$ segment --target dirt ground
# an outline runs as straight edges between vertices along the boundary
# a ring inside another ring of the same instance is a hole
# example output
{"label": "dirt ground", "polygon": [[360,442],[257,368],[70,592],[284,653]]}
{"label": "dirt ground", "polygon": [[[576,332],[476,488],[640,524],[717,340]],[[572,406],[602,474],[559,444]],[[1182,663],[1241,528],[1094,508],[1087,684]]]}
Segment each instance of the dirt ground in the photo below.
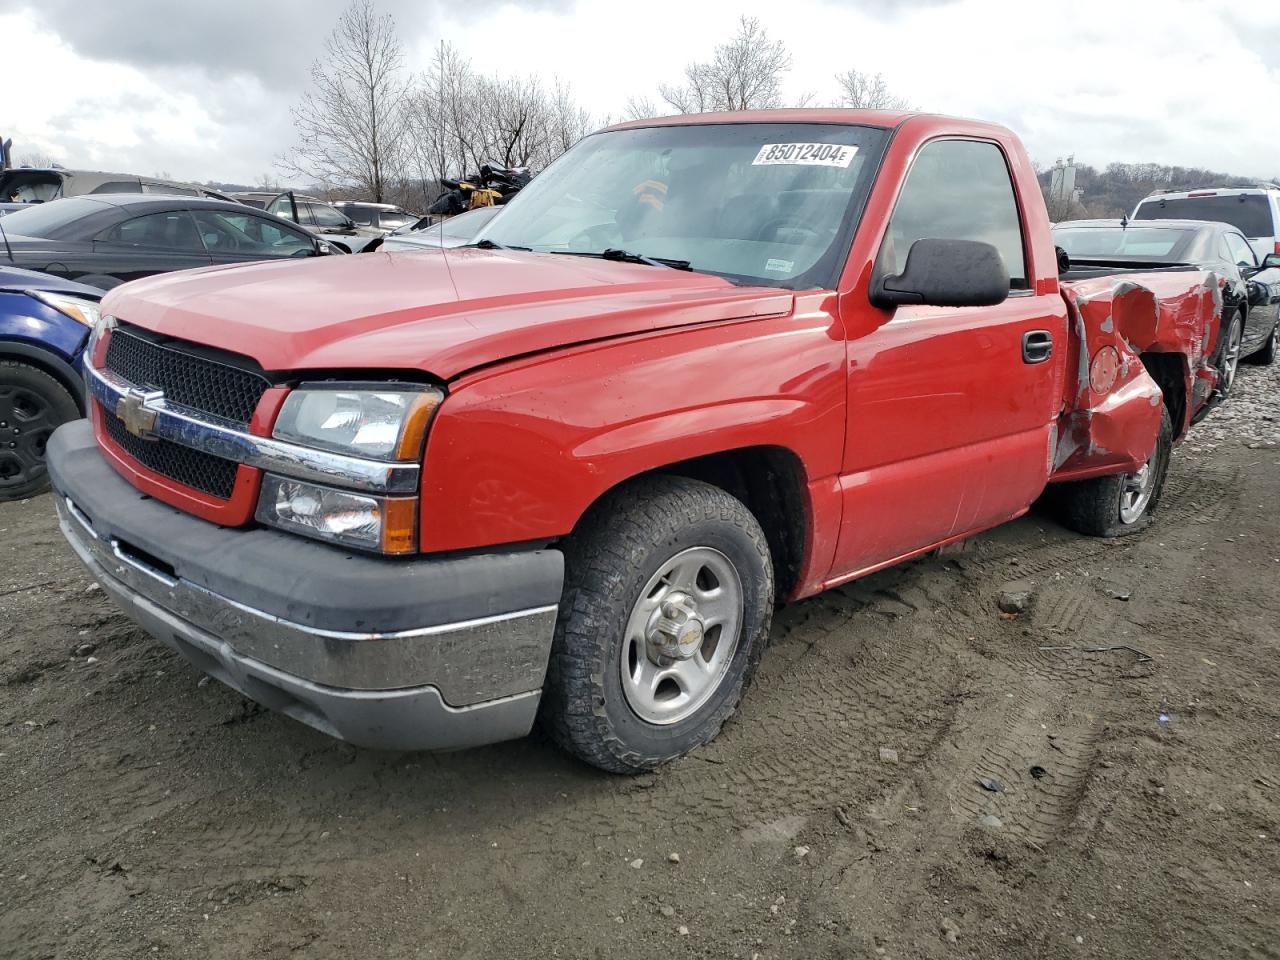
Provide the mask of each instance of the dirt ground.
{"label": "dirt ground", "polygon": [[[540,738],[451,755],[382,754],[353,749],[253,705],[196,672],[130,625],[94,587],[59,536],[48,496],[0,509],[0,956],[26,958],[752,958],[1227,958],[1280,957],[1280,372],[1244,368],[1237,395],[1177,452],[1159,521],[1147,534],[1117,544],[1075,537],[1038,512],[976,540],[962,553],[920,561],[780,611],[760,673],[740,712],[711,748],[638,780],[606,776],[568,760]],[[1002,617],[996,599],[1015,580],[1034,586],[1026,612]]]}

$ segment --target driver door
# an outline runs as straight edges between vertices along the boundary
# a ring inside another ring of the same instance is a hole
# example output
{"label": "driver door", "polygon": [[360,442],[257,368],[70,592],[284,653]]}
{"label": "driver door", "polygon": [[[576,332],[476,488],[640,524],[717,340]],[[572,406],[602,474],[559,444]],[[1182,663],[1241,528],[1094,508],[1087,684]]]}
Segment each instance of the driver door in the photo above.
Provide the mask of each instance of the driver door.
{"label": "driver door", "polygon": [[1010,297],[992,307],[899,306],[891,312],[870,305],[862,288],[847,321],[847,431],[841,487],[844,511],[831,579],[846,579],[954,538],[1020,515],[1043,489],[1050,473],[1055,422],[1061,408],[1067,343],[1067,309],[1055,287],[1041,296],[1029,274],[1018,200],[1004,151],[994,142],[944,138],[923,144],[906,176],[876,260],[876,276],[900,273],[912,242],[926,238],[977,240],[993,244],[1000,251],[1011,278]]}

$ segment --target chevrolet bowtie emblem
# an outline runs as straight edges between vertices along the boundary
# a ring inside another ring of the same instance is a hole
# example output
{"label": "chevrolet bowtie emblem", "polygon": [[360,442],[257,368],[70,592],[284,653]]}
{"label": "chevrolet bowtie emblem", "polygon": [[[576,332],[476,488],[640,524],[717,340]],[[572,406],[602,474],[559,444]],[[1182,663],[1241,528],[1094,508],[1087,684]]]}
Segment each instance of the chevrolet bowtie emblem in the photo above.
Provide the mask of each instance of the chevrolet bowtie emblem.
{"label": "chevrolet bowtie emblem", "polygon": [[118,399],[114,413],[130,434],[143,439],[151,439],[150,432],[154,427],[158,412],[145,406],[149,402],[163,398],[163,392],[159,391],[146,392],[130,388],[128,393]]}

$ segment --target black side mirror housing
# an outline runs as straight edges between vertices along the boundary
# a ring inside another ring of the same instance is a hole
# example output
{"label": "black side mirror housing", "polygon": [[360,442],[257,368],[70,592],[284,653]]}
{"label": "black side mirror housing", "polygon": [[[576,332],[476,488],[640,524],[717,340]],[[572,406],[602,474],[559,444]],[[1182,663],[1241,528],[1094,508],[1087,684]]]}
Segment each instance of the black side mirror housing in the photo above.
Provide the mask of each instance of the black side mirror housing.
{"label": "black side mirror housing", "polygon": [[999,252],[993,245],[977,241],[927,238],[915,241],[909,250],[904,268],[899,275],[882,277],[872,283],[871,300],[876,307],[888,309],[901,305],[925,305],[941,307],[986,306],[998,305],[1009,297],[1010,278]]}
{"label": "black side mirror housing", "polygon": [[1280,268],[1280,253],[1272,253],[1267,255],[1263,258],[1260,269]]}

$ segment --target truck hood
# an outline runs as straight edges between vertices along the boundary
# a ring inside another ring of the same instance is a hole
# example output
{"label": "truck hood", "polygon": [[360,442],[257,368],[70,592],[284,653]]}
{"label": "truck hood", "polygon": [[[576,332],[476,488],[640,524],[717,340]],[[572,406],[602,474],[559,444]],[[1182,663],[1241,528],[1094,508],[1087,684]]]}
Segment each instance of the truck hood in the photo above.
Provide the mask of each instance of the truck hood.
{"label": "truck hood", "polygon": [[103,312],[150,330],[250,356],[268,370],[415,369],[449,380],[471,369],[508,358],[595,340],[706,322],[784,314],[792,310],[793,294],[773,287],[739,287],[710,275],[581,257],[466,248],[449,251],[375,253],[203,269],[163,275],[125,284],[111,291],[103,301]]}

